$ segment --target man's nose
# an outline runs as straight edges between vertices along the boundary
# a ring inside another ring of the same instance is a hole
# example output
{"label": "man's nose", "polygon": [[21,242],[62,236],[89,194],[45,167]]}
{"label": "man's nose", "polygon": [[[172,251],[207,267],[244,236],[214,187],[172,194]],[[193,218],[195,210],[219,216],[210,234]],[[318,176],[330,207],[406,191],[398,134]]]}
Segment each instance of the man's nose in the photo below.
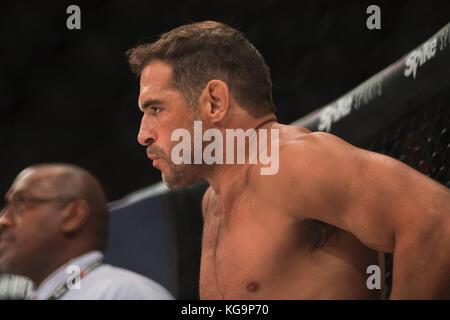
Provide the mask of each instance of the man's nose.
{"label": "man's nose", "polygon": [[7,227],[10,227],[13,223],[13,222],[10,216],[5,211],[1,211],[3,212],[0,212],[0,232]]}
{"label": "man's nose", "polygon": [[143,146],[147,146],[152,144],[156,139],[156,134],[154,128],[151,124],[149,119],[147,119],[144,114],[142,118],[140,127],[138,135],[138,142]]}

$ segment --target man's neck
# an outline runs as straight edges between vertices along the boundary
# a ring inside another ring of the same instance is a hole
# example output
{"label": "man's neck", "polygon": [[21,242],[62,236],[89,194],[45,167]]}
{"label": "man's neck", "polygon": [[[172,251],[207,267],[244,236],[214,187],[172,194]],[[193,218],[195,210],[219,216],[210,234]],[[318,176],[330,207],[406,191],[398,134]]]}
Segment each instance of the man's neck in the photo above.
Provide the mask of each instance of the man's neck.
{"label": "man's neck", "polygon": [[[242,176],[246,171],[249,160],[249,143],[248,139],[245,139],[245,148],[246,152],[244,165],[228,164],[222,164],[216,165],[207,173],[206,179],[212,188],[215,194],[222,195],[232,188],[235,182],[235,179]],[[248,129],[255,129],[256,135],[258,135],[260,129],[270,129],[274,124],[278,123],[275,115],[271,114],[258,119],[246,125],[246,127],[236,127],[232,129],[242,129],[245,131]],[[225,129],[222,135],[226,138]],[[224,159],[227,157],[224,151]],[[226,144],[226,141],[224,141],[224,148]]]}

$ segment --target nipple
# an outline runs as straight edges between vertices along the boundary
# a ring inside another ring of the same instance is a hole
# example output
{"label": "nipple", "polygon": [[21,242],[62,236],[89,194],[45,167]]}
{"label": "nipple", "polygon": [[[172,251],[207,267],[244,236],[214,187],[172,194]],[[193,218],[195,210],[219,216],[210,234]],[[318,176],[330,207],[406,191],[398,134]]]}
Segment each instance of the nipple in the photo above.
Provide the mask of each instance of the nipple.
{"label": "nipple", "polygon": [[259,288],[259,283],[257,282],[250,282],[247,286],[247,290],[251,292],[254,292],[258,290]]}

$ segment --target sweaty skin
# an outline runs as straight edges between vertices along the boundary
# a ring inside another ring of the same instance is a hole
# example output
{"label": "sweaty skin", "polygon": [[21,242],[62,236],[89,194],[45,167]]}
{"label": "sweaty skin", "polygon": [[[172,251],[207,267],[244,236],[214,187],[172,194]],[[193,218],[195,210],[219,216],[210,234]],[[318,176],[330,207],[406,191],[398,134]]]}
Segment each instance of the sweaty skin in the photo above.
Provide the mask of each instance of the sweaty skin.
{"label": "sweaty skin", "polygon": [[[450,254],[447,247],[450,242],[450,190],[399,161],[387,156],[358,148],[331,134],[320,132],[310,132],[303,128],[278,124],[273,113],[258,117],[252,116],[235,101],[226,83],[220,80],[209,80],[200,96],[195,111],[188,105],[182,94],[172,83],[172,68],[168,63],[154,59],[142,70],[139,106],[143,114],[137,141],[146,148],[148,157],[153,160],[153,165],[161,171],[164,182],[171,188],[181,188],[203,179],[211,184],[202,201],[204,221],[200,278],[200,295],[202,299],[359,299],[380,298],[381,291],[367,289],[367,266],[379,265],[383,276],[383,263],[377,259],[377,253],[392,252],[394,256],[392,292],[390,297],[394,299],[435,299],[450,298]],[[170,157],[173,146],[178,142],[171,141],[171,133],[178,128],[185,128],[193,137],[193,123],[196,119],[202,121],[204,130],[215,127],[224,135],[226,129],[262,129],[279,129],[279,171],[273,175],[260,175],[262,164],[242,165],[223,164],[209,165],[174,165]]]}
{"label": "sweaty skin", "polygon": [[[206,191],[203,201],[204,226],[202,248],[200,286],[200,295],[202,299],[374,299],[382,297],[380,290],[369,290],[366,285],[367,274],[366,270],[369,265],[379,265],[377,252],[366,247],[356,238],[348,232],[338,229],[326,240],[326,228],[315,220],[303,217],[302,208],[298,207],[299,212],[295,215],[290,214],[289,209],[293,204],[286,203],[279,205],[266,201],[265,193],[272,193],[274,197],[292,187],[287,179],[281,189],[261,191],[256,186],[268,177],[258,174],[257,167],[247,165],[240,168],[230,191],[221,190],[221,195],[216,195],[211,187]],[[300,142],[308,141],[309,131],[302,128],[283,126],[274,123],[271,127],[280,129],[280,149],[283,150],[283,145],[296,144],[301,148]],[[284,152],[282,157],[289,157],[289,152]]]}

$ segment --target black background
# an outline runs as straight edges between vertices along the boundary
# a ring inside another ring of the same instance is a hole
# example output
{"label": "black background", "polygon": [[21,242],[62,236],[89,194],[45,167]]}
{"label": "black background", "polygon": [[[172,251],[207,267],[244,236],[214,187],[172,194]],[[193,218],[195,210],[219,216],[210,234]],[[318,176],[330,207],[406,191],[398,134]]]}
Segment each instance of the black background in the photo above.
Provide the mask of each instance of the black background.
{"label": "black background", "polygon": [[[279,121],[289,123],[337,98],[419,45],[450,21],[450,1],[325,1],[321,0],[276,2],[267,0],[242,1],[130,1],[48,2],[2,1],[0,8],[0,192],[5,193],[17,173],[28,165],[44,162],[71,162],[90,169],[102,182],[111,201],[160,180],[160,174],[146,157],[144,148],[136,142],[141,115],[137,107],[138,80],[129,70],[124,51],[145,39],[154,39],[160,34],[182,24],[212,19],[224,22],[239,28],[262,53],[272,73],[274,99],[278,109]],[[81,9],[81,30],[67,30],[66,25],[66,7],[76,3]],[[381,7],[381,30],[367,30],[366,25],[366,9],[372,3]]]}

